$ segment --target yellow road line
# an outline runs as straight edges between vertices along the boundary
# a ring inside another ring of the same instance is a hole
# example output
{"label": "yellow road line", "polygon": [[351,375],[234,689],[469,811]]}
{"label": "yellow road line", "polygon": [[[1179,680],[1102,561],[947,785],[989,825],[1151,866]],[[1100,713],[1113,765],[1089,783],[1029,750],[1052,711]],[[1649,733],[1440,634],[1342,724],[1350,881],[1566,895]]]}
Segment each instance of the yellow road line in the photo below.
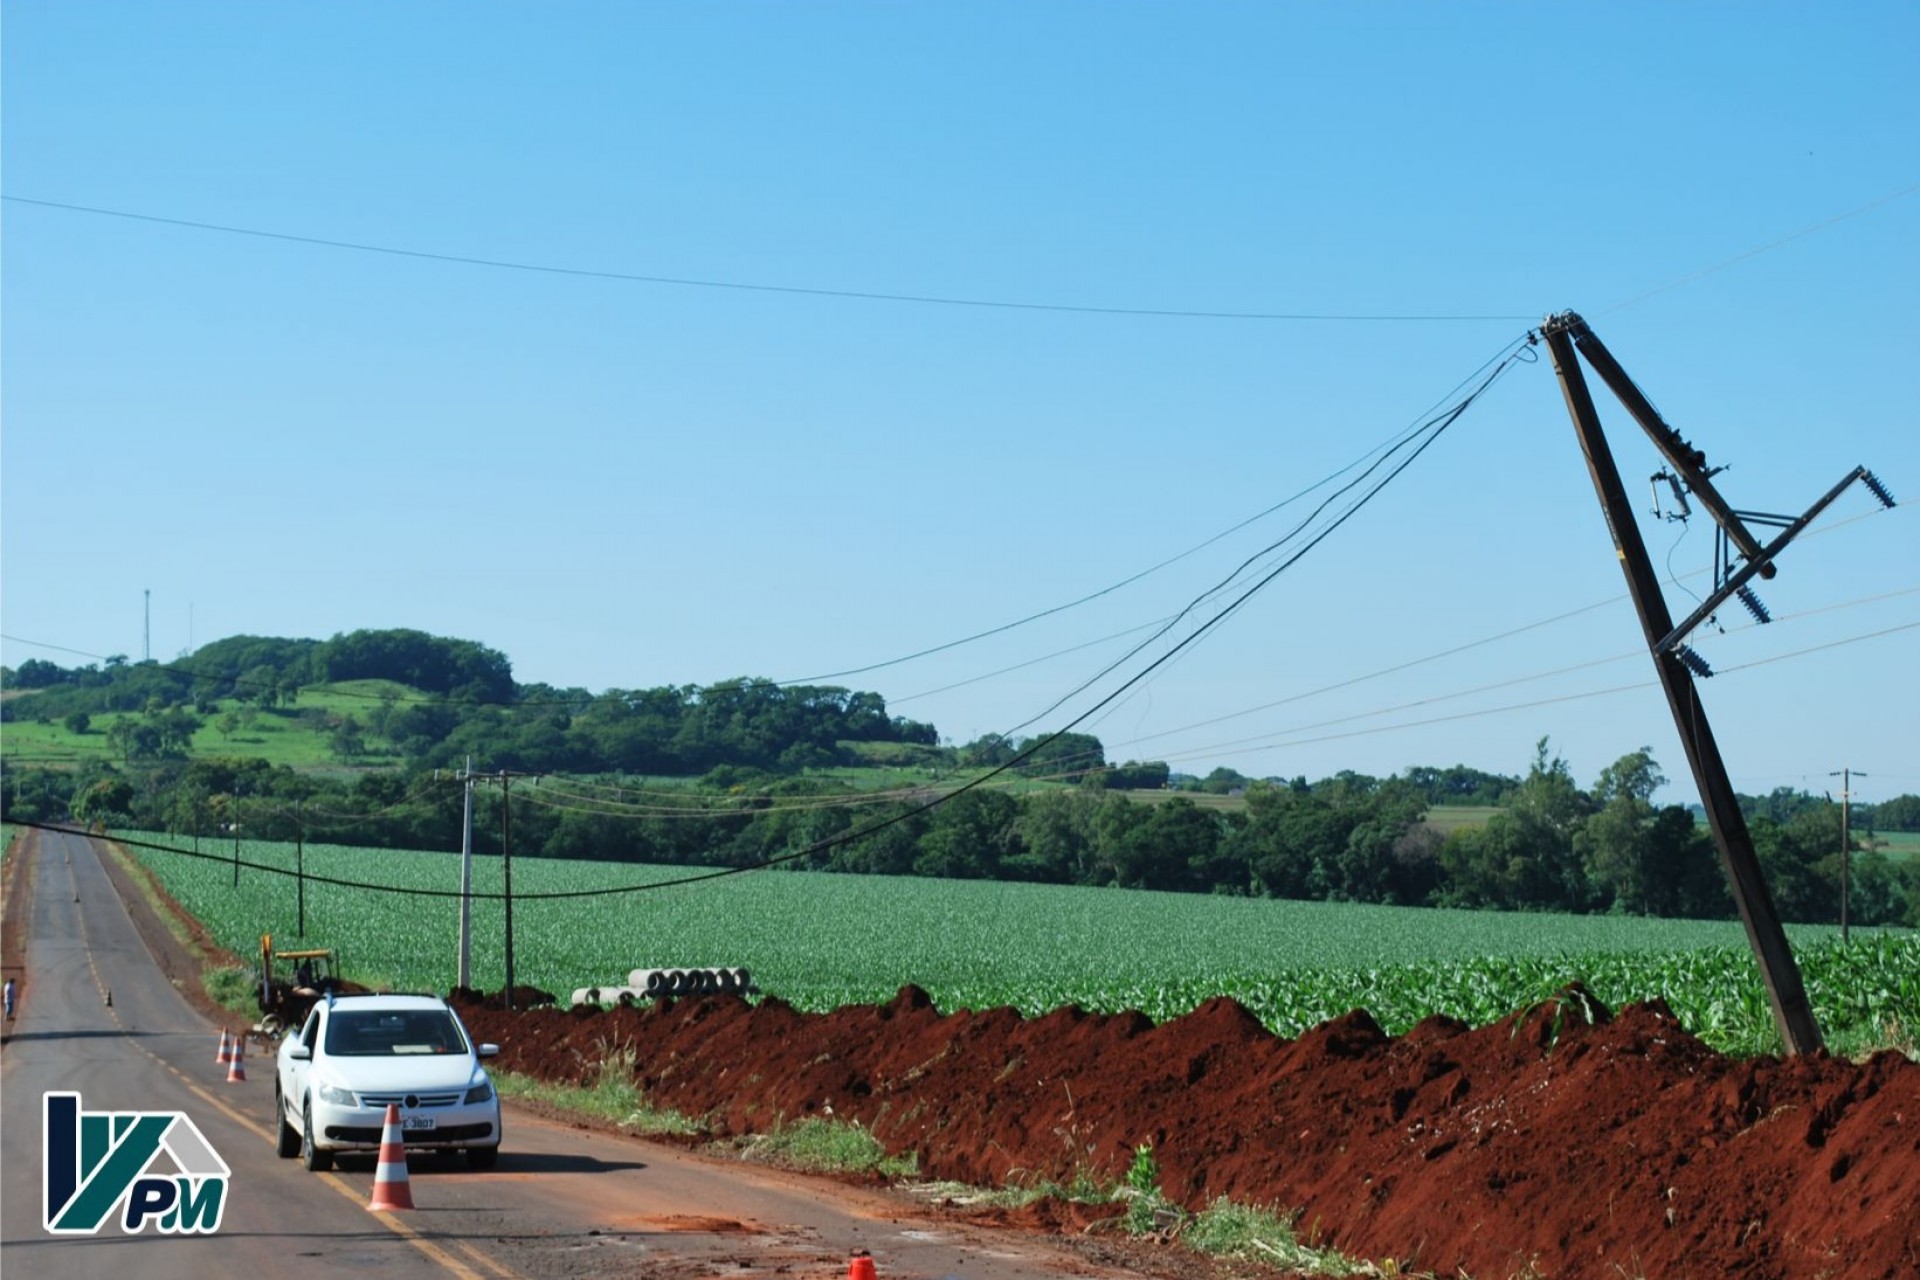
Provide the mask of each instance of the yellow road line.
{"label": "yellow road line", "polygon": [[452,1240],[451,1243],[477,1261],[484,1267],[502,1280],[519,1280],[516,1273],[475,1246],[460,1240]]}
{"label": "yellow road line", "polygon": [[[461,1280],[483,1280],[480,1274],[389,1212],[368,1212],[423,1256]],[[277,1137],[271,1130],[209,1091],[179,1068],[132,1039],[123,1037],[127,1043],[183,1082],[189,1091],[242,1127],[270,1142]],[[479,1261],[485,1269],[501,1280],[519,1280],[518,1274],[461,1240],[448,1240],[451,1245]],[[107,989],[99,975],[83,913],[75,911],[83,945],[97,988],[105,995]],[[317,1178],[357,1205],[361,1202],[361,1193],[335,1173],[316,1174]],[[124,1032],[126,1028],[116,1008],[106,1005],[114,1023]],[[79,896],[69,862],[68,874],[76,904]]]}

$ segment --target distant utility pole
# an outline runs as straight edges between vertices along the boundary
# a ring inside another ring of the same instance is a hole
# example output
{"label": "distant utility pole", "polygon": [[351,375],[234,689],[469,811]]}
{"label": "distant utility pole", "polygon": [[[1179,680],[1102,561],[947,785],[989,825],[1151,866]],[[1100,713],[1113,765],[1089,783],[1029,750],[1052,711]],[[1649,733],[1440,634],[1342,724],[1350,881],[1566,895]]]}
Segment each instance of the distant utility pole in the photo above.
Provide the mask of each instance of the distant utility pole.
{"label": "distant utility pole", "polygon": [[456,985],[463,988],[471,988],[472,817],[474,777],[471,758],[467,756],[464,770],[454,776],[463,783],[463,808],[458,946]]}
{"label": "distant utility pole", "polygon": [[[1787,544],[1850,485],[1858,480],[1888,508],[1895,504],[1885,488],[1865,467],[1857,467],[1798,518],[1734,510],[1717,491],[1705,455],[1671,428],[1580,316],[1570,311],[1546,318],[1538,332],[1548,348],[1660,681],[1698,788],[1739,914],[1758,962],[1779,1033],[1788,1054],[1810,1053],[1821,1047],[1821,1036],[1798,969],[1695,684],[1713,673],[1707,661],[1682,642],[1725,602],[1737,598],[1761,624],[1771,618],[1748,584],[1753,578],[1772,579],[1778,570],[1774,561]],[[1714,589],[1692,614],[1675,626],[1607,442],[1582,367],[1583,358],[1637,422],[1670,467],[1652,478],[1690,493],[1716,523]],[[1748,529],[1750,524],[1783,530],[1765,545]]]}
{"label": "distant utility pole", "polygon": [[502,818],[503,884],[505,912],[504,960],[507,1009],[514,1008],[515,967],[510,839],[510,786],[515,778],[541,778],[541,773],[500,770],[489,773],[473,773],[470,756],[466,767],[457,777],[465,783],[465,806],[463,823],[462,904],[458,985],[467,986],[470,982],[470,931],[472,789],[475,782],[496,782],[501,786],[503,799]]}
{"label": "distant utility pole", "polygon": [[305,940],[305,920],[304,845],[303,801],[296,801],[295,810],[296,832],[297,929],[297,935],[301,940]]}
{"label": "distant utility pole", "polygon": [[151,660],[150,641],[150,589],[143,589],[143,662]]}
{"label": "distant utility pole", "polygon": [[1831,771],[1828,776],[1841,776],[1843,780],[1842,796],[1841,851],[1841,908],[1840,915],[1843,947],[1849,940],[1849,892],[1851,841],[1850,814],[1850,780],[1852,776],[1866,777],[1870,775],[1844,767],[1839,771]]}

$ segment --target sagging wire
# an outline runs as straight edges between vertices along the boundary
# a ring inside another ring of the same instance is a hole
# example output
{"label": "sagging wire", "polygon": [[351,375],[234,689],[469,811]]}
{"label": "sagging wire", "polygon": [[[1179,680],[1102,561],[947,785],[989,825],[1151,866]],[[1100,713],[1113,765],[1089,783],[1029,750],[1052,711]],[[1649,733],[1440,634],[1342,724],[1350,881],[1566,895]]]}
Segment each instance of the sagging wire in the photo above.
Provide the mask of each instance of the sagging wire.
{"label": "sagging wire", "polygon": [[[1351,481],[1332,494],[1283,537],[1242,562],[1216,586],[1198,596],[1155,633],[1037,713],[1002,734],[1004,738],[1045,717],[1165,636],[1170,630],[1204,602],[1219,595],[1259,560],[1277,552],[1321,515],[1334,502],[1356,488],[1397,453],[1425,434],[1425,439],[1376,486],[1258,583],[1262,586],[1319,544],[1416,459],[1468,409],[1531,345],[1532,334],[1510,343],[1493,369],[1475,389],[1452,408],[1434,416],[1399,441]],[[1167,656],[1180,651],[1215,624],[1211,622],[1179,643]],[[1243,596],[1228,611],[1235,611],[1247,597]]]}

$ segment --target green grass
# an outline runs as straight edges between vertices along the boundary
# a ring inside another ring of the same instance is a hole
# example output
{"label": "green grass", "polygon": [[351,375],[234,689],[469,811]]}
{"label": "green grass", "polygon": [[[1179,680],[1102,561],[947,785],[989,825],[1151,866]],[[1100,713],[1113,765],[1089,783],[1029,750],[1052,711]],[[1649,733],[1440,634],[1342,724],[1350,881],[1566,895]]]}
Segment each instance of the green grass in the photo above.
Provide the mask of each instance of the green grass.
{"label": "green grass", "polygon": [[1199,808],[1220,811],[1236,811],[1246,809],[1245,795],[1231,796],[1205,792],[1158,789],[1129,789],[1112,792],[1131,801],[1159,805],[1175,798],[1181,798],[1189,801]]}
{"label": "green grass", "polygon": [[1903,861],[1920,859],[1920,832],[1878,832],[1870,837],[1856,831],[1856,839],[1887,856],[1890,860]]}
{"label": "green grass", "polygon": [[[221,701],[213,714],[202,716],[202,725],[190,740],[191,757],[255,757],[301,770],[341,769],[342,763],[332,755],[329,730],[301,713],[352,714],[365,726],[381,692],[392,692],[403,700],[421,695],[393,682],[368,680],[306,687],[293,702],[263,709],[231,699]],[[87,760],[121,761],[108,733],[119,720],[138,717],[135,713],[105,712],[92,716],[87,733],[75,734],[57,722],[12,721],[6,725],[4,752],[7,760],[17,764],[67,768]],[[399,756],[381,746],[351,763],[358,768],[388,766],[399,762]],[[225,714],[235,713],[247,721],[228,734],[218,727]],[[379,741],[368,731],[370,745]]]}
{"label": "green grass", "polygon": [[888,1178],[912,1177],[917,1171],[917,1158],[912,1154],[890,1158],[876,1138],[861,1126],[822,1117],[809,1117],[747,1140],[740,1150],[744,1158],[805,1171],[847,1174],[875,1174]]}
{"label": "green grass", "polygon": [[221,968],[204,971],[202,975],[202,985],[210,999],[249,1025],[260,1018],[261,1012],[258,1002],[257,969]]}
{"label": "green grass", "polygon": [[1187,1223],[1178,1238],[1190,1248],[1207,1254],[1244,1259],[1286,1269],[1288,1274],[1337,1277],[1382,1275],[1380,1268],[1299,1241],[1295,1232],[1296,1218],[1270,1210],[1236,1204],[1221,1197]]}
{"label": "green grass", "polygon": [[1424,823],[1445,835],[1464,828],[1484,827],[1491,816],[1501,811],[1497,806],[1444,805],[1429,808],[1425,814]]}
{"label": "green grass", "polygon": [[[633,967],[748,966],[762,989],[806,1010],[886,1000],[908,981],[926,988],[942,1008],[1012,1005],[1031,1015],[1073,1002],[1096,1011],[1140,1010],[1158,1021],[1181,1014],[1211,995],[1231,995],[1285,1036],[1360,1007],[1396,1033],[1434,1011],[1482,1025],[1542,999],[1577,978],[1611,1006],[1663,995],[1692,1031],[1729,1052],[1772,1052],[1777,1046],[1764,993],[1739,923],[1433,910],[1035,885],[770,871],[677,887],[540,901],[524,894],[628,889],[705,870],[524,859],[514,862],[516,979],[565,996],[576,988],[618,982]],[[308,882],[307,942],[337,948],[345,976],[367,984],[444,991],[453,984],[458,900]],[[1816,1012],[1836,1051],[1885,1041],[1888,1024],[1920,1028],[1920,936],[1859,930],[1843,951],[1831,926],[1790,926]],[[228,948],[250,955],[264,930],[285,947],[296,942],[294,878],[292,846],[245,841],[238,889],[224,848],[207,843],[208,858],[135,850]],[[306,846],[308,874],[451,893],[458,887],[458,854]],[[475,902],[474,971],[479,985],[496,988],[504,978],[503,904]],[[476,859],[475,892],[498,893],[502,882],[499,858]]]}
{"label": "green grass", "polygon": [[631,1045],[603,1044],[594,1082],[584,1087],[549,1083],[515,1073],[500,1071],[489,1072],[502,1099],[532,1100],[571,1113],[607,1121],[631,1133],[693,1135],[705,1133],[705,1124],[670,1109],[656,1108],[634,1082],[635,1050]]}
{"label": "green grass", "polygon": [[97,727],[85,735],[74,735],[58,724],[42,724],[32,721],[20,720],[7,723],[0,741],[4,746],[4,757],[10,766],[68,767],[87,759],[118,759],[107,743],[104,730]]}

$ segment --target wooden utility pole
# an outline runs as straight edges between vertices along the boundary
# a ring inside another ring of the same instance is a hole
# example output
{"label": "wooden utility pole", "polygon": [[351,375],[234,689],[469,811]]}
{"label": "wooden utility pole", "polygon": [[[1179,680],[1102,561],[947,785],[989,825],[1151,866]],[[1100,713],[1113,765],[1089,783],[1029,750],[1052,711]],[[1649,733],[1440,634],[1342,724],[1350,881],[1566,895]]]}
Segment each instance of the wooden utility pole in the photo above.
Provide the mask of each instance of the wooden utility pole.
{"label": "wooden utility pole", "polygon": [[[1850,779],[1855,771],[1843,766],[1843,770],[1830,772],[1829,776],[1841,776],[1843,780],[1841,812],[1841,888],[1840,917],[1843,947],[1849,942],[1849,913],[1851,844],[1850,809]],[[1865,772],[1858,775],[1866,778]]]}
{"label": "wooden utility pole", "polygon": [[295,807],[296,829],[297,930],[297,936],[304,941],[306,936],[305,929],[304,842],[304,828],[301,811],[304,802],[297,801]]}
{"label": "wooden utility pole", "polygon": [[[1699,696],[1696,679],[1712,675],[1707,662],[1681,642],[1722,604],[1736,596],[1763,624],[1769,617],[1747,584],[1756,576],[1770,580],[1777,571],[1774,561],[1786,544],[1847,487],[1858,479],[1888,507],[1894,504],[1882,484],[1859,466],[1797,519],[1736,511],[1717,493],[1705,456],[1670,427],[1580,316],[1570,312],[1548,317],[1539,332],[1549,349],[1634,604],[1703,804],[1745,930],[1760,967],[1778,1030],[1789,1055],[1819,1050],[1822,1039],[1796,963]],[[1690,617],[1675,627],[1599,420],[1580,362],[1583,357],[1647,434],[1675,474],[1674,480],[1700,502],[1717,524],[1715,589]],[[1746,526],[1750,523],[1776,526],[1784,530],[1764,547]]]}

